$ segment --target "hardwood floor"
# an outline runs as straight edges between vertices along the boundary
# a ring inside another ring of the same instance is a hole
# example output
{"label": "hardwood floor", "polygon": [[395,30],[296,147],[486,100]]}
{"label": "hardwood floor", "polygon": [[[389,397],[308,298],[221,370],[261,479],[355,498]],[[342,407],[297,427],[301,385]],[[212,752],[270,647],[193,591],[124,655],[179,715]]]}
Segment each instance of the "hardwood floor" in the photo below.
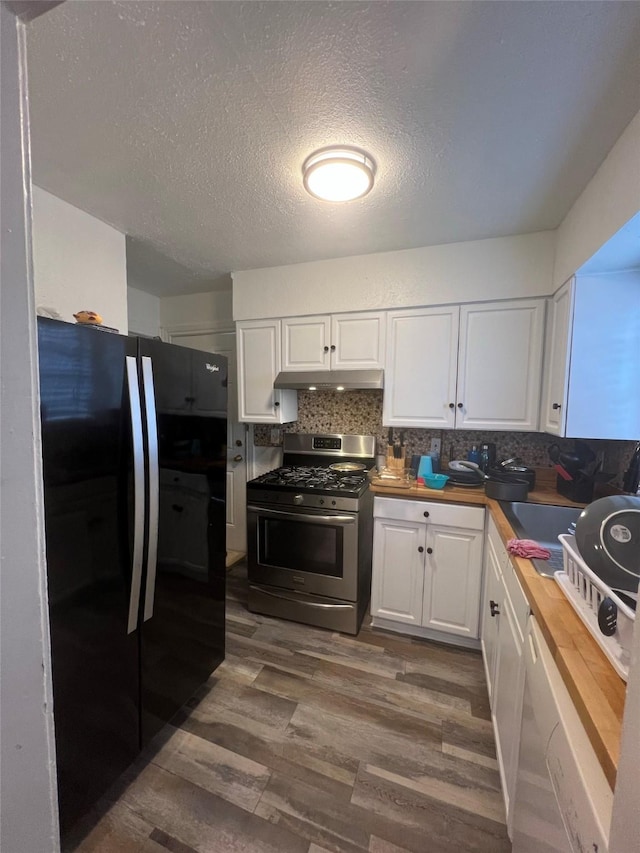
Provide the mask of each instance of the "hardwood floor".
{"label": "hardwood floor", "polygon": [[366,623],[356,638],[249,613],[246,608],[246,563],[240,563],[228,572],[227,658],[102,804],[100,820],[80,842],[72,839],[68,848],[88,853],[167,853],[223,853],[326,853],[332,851],[383,853],[497,853],[510,852],[481,658],[477,653],[372,630]]}

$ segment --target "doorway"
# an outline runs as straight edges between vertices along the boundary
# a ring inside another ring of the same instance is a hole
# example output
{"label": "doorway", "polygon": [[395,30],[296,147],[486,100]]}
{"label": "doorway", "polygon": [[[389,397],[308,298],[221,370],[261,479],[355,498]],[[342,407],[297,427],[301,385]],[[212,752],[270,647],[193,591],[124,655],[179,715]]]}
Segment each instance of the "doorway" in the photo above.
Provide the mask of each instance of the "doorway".
{"label": "doorway", "polygon": [[247,550],[246,515],[246,486],[247,472],[246,459],[247,437],[247,425],[238,421],[237,406],[237,379],[235,330],[228,329],[207,332],[167,331],[168,341],[179,345],[225,356],[228,360],[227,480],[226,529],[227,568],[243,557]]}

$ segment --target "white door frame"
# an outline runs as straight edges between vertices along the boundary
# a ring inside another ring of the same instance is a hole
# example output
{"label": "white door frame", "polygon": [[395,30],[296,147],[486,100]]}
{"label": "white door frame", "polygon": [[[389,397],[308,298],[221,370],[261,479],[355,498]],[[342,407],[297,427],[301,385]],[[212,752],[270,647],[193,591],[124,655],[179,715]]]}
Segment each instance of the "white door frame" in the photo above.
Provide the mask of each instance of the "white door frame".
{"label": "white door frame", "polygon": [[[231,433],[237,437],[242,434],[244,446],[242,450],[243,459],[241,465],[234,463],[232,467],[229,462],[234,454],[233,449],[229,447],[227,453],[228,464],[227,475],[233,477],[238,499],[245,503],[247,474],[252,464],[253,428],[246,429],[249,425],[240,423],[236,420],[229,423]],[[180,339],[210,334],[231,334],[235,335],[236,329],[234,321],[207,321],[198,323],[184,323],[161,327],[160,336],[166,342],[180,344]],[[227,549],[240,549],[246,551],[246,529],[241,543],[236,542],[227,545]],[[232,530],[227,526],[227,535],[231,540]],[[237,376],[234,385],[237,393]],[[237,540],[237,533],[233,533],[233,538]],[[244,510],[240,514],[244,519]],[[247,523],[242,522],[245,528]],[[237,400],[235,408],[237,413]]]}

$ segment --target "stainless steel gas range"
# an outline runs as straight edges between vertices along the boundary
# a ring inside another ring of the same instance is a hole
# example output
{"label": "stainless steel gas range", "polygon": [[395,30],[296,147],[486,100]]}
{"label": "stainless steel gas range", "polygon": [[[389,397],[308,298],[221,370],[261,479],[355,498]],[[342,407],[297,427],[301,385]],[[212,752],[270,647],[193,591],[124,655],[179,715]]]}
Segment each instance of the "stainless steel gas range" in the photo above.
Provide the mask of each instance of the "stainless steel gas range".
{"label": "stainless steel gas range", "polygon": [[[353,634],[358,632],[370,595],[373,528],[373,498],[368,486],[367,472],[375,462],[375,440],[374,436],[285,434],[283,466],[247,483],[249,610]],[[330,465],[344,468],[364,466],[363,470],[337,470]]]}

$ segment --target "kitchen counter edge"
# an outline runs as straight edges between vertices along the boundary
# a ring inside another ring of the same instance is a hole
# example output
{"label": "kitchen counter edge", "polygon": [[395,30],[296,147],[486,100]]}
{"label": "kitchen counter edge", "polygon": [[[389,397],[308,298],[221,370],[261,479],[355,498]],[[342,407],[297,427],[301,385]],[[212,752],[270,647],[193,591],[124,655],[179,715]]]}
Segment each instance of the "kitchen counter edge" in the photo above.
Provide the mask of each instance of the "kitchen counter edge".
{"label": "kitchen counter edge", "polygon": [[[539,575],[530,560],[509,555],[532,611],[535,615],[607,779],[613,790],[616,779],[626,687],[625,682],[619,677],[554,580]],[[486,506],[491,513],[504,544],[515,534],[498,501],[488,498],[483,491],[446,486],[442,491],[415,486],[410,489],[375,485],[370,485],[374,496],[388,496],[414,500],[450,502]],[[570,506],[582,506],[564,498],[548,487],[529,492],[528,502]]]}

